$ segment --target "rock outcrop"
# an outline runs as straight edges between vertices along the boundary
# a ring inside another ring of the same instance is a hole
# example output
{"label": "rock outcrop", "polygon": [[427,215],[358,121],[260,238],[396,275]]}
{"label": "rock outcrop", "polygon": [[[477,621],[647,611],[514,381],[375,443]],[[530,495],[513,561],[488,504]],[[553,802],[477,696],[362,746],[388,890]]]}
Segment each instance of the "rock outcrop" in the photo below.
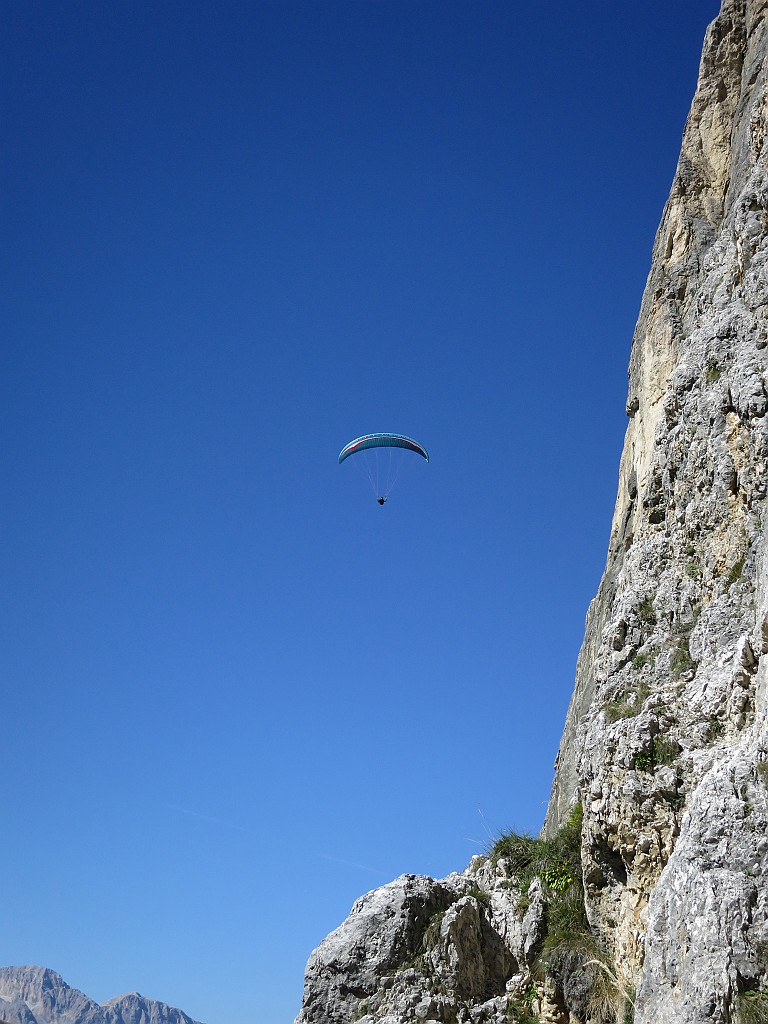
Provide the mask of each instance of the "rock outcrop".
{"label": "rock outcrop", "polygon": [[[627,433],[619,471],[619,489],[604,577],[590,608],[543,834],[537,845],[510,836],[490,857],[443,881],[407,876],[359,900],[347,922],[320,945],[308,964],[304,1002],[297,1024],[523,1021],[581,1024],[633,1019],[638,1024],[727,1024],[739,1020],[768,1020],[768,549],[765,516],[768,488],[768,107],[768,0],[723,0],[721,12],[707,32],[696,94],[684,133],[681,156],[655,244],[630,359]],[[578,872],[563,859],[564,828],[573,838],[575,807],[583,814]]]}
{"label": "rock outcrop", "polygon": [[8,1024],[198,1024],[182,1011],[135,993],[126,994],[99,1005],[78,990],[71,987],[54,971],[40,966],[0,967],[0,1019]]}
{"label": "rock outcrop", "polygon": [[494,889],[489,872],[480,869],[438,881],[409,874],[357,900],[347,921],[320,944],[308,963],[304,1004],[299,1020],[341,1024],[350,1021],[394,1023],[403,1020],[440,1020],[454,1024],[468,1007],[485,1006],[492,1013],[506,1005],[507,984],[511,978],[522,979],[520,964],[524,963],[525,930],[510,893]]}

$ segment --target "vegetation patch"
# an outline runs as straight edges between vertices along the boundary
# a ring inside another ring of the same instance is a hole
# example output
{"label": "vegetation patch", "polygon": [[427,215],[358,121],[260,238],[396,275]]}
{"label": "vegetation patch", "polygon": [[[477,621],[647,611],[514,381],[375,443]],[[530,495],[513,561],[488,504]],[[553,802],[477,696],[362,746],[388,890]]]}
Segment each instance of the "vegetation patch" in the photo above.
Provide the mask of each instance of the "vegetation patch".
{"label": "vegetation patch", "polygon": [[634,988],[600,945],[596,938],[587,930],[548,937],[545,943],[546,971],[563,990],[574,989],[568,1002],[576,1004],[573,1008],[578,1019],[586,1019],[596,1022],[632,1024],[634,1017]]}
{"label": "vegetation patch", "polygon": [[696,664],[691,655],[688,640],[683,638],[678,644],[673,653],[670,666],[672,674],[675,679],[679,678],[682,674],[696,668]]}
{"label": "vegetation patch", "polygon": [[[494,865],[503,860],[520,893],[521,903],[526,904],[528,888],[535,877],[539,877],[543,884],[549,901],[554,904],[575,886],[581,887],[581,841],[582,807],[578,804],[567,821],[552,838],[535,838],[529,835],[510,832],[503,835],[497,840],[490,852],[490,858]],[[583,905],[583,893],[581,899]]]}
{"label": "vegetation patch", "polygon": [[363,999],[358,1003],[357,1010],[357,1020],[367,1015],[368,1009],[368,1004],[367,1000]]}
{"label": "vegetation patch", "polygon": [[713,716],[708,720],[707,727],[707,733],[709,741],[713,742],[718,739],[724,734],[725,728],[725,723],[719,718]]}
{"label": "vegetation patch", "polygon": [[568,865],[563,863],[553,865],[545,869],[542,875],[542,878],[548,888],[553,892],[561,894],[567,890],[574,883],[574,878]]}
{"label": "vegetation patch", "polygon": [[482,908],[489,910],[491,905],[491,895],[489,891],[481,888],[476,882],[472,882],[468,889],[468,894],[473,897]]}
{"label": "vegetation patch", "polygon": [[[565,1015],[575,1019],[632,1024],[634,1013],[634,992],[619,970],[612,962],[591,930],[586,913],[582,876],[581,853],[582,807],[577,805],[565,825],[551,838],[534,838],[525,834],[509,833],[500,837],[490,852],[491,861],[496,865],[502,858],[523,900],[534,877],[541,879],[546,906],[546,932],[536,969],[553,982]],[[521,1024],[539,1024],[534,1009],[539,992],[532,982],[521,994],[508,1000],[506,1010],[508,1018]]]}
{"label": "vegetation patch", "polygon": [[741,1024],[768,1024],[768,992],[756,989],[741,992],[737,998],[738,1013]]}
{"label": "vegetation patch", "polygon": [[643,652],[638,654],[632,659],[631,664],[633,670],[638,671],[647,665],[652,664],[655,660],[655,655],[649,652]]}
{"label": "vegetation patch", "polygon": [[652,744],[652,753],[655,765],[669,765],[679,756],[680,750],[679,744],[674,740],[666,736],[661,735],[654,737]]}
{"label": "vegetation patch", "polygon": [[645,683],[640,683],[622,697],[610,702],[603,706],[602,710],[609,725],[623,719],[634,717],[639,713],[651,691],[649,686]]}
{"label": "vegetation patch", "polygon": [[441,910],[433,914],[430,918],[422,935],[420,944],[416,952],[397,967],[396,973],[400,974],[405,971],[414,970],[420,973],[430,973],[429,962],[425,959],[426,955],[436,948],[439,942],[442,923],[447,911]]}
{"label": "vegetation patch", "polygon": [[631,703],[627,701],[616,700],[608,703],[602,709],[607,722],[611,724],[624,719],[636,716],[642,705],[638,703]]}
{"label": "vegetation patch", "polygon": [[676,619],[671,630],[673,636],[687,638],[691,635],[698,621],[701,614],[701,605],[697,603],[693,607],[690,619]]}
{"label": "vegetation patch", "polygon": [[670,764],[679,755],[679,746],[675,741],[663,736],[653,737],[648,747],[634,756],[633,763],[635,770],[646,772],[652,772],[657,766]]}
{"label": "vegetation patch", "polygon": [[714,360],[710,359],[707,366],[706,377],[707,383],[711,384],[716,382],[722,375],[725,371],[725,368],[721,366]]}
{"label": "vegetation patch", "polygon": [[539,1024],[539,1017],[534,1013],[533,1006],[538,997],[538,993],[534,984],[530,983],[519,996],[508,999],[506,1009],[507,1018],[519,1024]]}
{"label": "vegetation patch", "polygon": [[727,583],[729,587],[740,580],[742,576],[744,567],[746,560],[746,554],[738,560],[731,569],[727,578]]}
{"label": "vegetation patch", "polygon": [[438,945],[442,923],[445,916],[446,910],[437,912],[431,917],[423,935],[422,942],[422,952],[427,952],[434,948]]}
{"label": "vegetation patch", "polygon": [[646,624],[651,626],[656,625],[657,620],[653,605],[652,597],[648,596],[642,601],[638,608],[638,615],[641,621]]}
{"label": "vegetation patch", "polygon": [[576,934],[591,934],[585,907],[583,889],[580,876],[578,882],[560,895],[559,899],[550,901],[547,912],[548,937],[553,941],[560,937]]}

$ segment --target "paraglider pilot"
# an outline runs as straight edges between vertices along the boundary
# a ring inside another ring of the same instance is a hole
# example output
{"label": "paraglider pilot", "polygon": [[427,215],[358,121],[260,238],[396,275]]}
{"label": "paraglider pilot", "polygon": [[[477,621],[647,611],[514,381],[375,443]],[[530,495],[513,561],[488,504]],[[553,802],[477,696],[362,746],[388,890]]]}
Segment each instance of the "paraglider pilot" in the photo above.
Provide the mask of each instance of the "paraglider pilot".
{"label": "paraglider pilot", "polygon": [[[401,448],[409,450],[421,456],[425,461],[429,463],[429,455],[424,447],[412,439],[400,434],[376,433],[361,436],[352,441],[341,450],[338,459],[340,464],[351,455],[370,449],[386,448],[390,449]],[[382,485],[378,480],[378,465],[373,473],[369,465],[369,477],[374,496]],[[376,497],[377,502],[381,507],[388,501],[386,488],[385,493]],[[388,485],[389,490],[394,482],[392,474],[392,465],[390,460]]]}

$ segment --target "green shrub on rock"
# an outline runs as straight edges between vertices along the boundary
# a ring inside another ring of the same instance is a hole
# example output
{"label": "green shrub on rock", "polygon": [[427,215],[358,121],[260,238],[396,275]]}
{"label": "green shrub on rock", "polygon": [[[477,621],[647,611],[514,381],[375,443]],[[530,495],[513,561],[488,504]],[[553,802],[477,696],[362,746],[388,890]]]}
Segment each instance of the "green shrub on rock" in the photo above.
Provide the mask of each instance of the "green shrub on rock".
{"label": "green shrub on rock", "polygon": [[768,1024],[768,992],[761,990],[755,989],[741,992],[737,999],[738,1012],[740,1024]]}

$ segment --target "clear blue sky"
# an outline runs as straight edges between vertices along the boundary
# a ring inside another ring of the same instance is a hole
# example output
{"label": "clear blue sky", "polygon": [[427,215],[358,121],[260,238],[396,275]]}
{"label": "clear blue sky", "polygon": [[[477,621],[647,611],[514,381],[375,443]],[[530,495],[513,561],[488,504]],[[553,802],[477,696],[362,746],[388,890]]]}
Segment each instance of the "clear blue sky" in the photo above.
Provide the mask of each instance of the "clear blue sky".
{"label": "clear blue sky", "polygon": [[[0,964],[43,963],[100,1001],[132,989],[176,1005],[206,1024],[288,1024],[299,1009],[305,958],[362,893],[407,871],[442,875],[462,868],[501,828],[540,829],[587,610],[604,564],[625,422],[626,363],[654,236],[675,166],[706,25],[718,10],[717,0],[649,0],[645,3],[379,0],[133,2],[8,0],[2,5],[3,200],[1,611],[4,769]],[[383,429],[408,433],[430,449],[382,509],[338,450],[355,435]]]}

